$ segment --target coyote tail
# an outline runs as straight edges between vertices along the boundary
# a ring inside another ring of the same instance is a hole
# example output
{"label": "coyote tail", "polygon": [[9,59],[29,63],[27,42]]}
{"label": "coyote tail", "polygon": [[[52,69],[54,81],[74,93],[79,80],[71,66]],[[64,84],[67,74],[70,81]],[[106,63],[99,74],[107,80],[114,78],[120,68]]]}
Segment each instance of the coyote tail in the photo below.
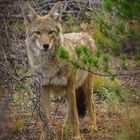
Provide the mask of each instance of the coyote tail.
{"label": "coyote tail", "polygon": [[77,109],[79,117],[84,117],[86,113],[87,106],[86,102],[86,98],[85,94],[86,94],[83,89],[82,87],[78,87],[80,88],[76,89],[76,99]]}

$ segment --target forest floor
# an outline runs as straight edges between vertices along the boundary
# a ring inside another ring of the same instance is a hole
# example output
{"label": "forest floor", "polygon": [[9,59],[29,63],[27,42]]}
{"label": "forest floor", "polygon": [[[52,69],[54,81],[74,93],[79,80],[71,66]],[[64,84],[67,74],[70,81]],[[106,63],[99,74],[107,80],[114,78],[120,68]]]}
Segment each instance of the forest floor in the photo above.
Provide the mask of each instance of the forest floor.
{"label": "forest floor", "polygon": [[[131,127],[135,127],[134,124],[140,121],[140,113],[139,109],[140,105],[136,103],[128,102],[130,103],[124,104],[123,104],[114,109],[106,109],[103,107],[102,106],[104,105],[97,105],[97,113],[96,111],[97,117],[97,131],[90,132],[90,125],[88,116],[87,114],[84,118],[80,118],[79,120],[80,124],[80,131],[84,137],[85,140],[112,140],[114,139],[119,140],[125,140],[126,137],[127,140],[127,136],[124,137],[124,139],[123,139],[121,135],[119,139],[119,135],[125,131],[126,135],[131,136],[128,134],[133,133],[132,135],[135,135],[135,134],[136,133],[131,131],[136,131],[134,130],[136,129]],[[64,102],[63,103],[59,103],[53,102],[52,105],[52,116],[58,121],[55,123],[59,124],[63,122],[64,115],[66,112],[66,106]],[[138,137],[136,137],[140,139],[140,132]],[[132,136],[132,140],[135,140],[137,139],[133,139],[133,136]],[[138,127],[140,127],[140,124],[138,124]]]}
{"label": "forest floor", "polygon": [[[82,134],[85,140],[128,140],[127,137],[131,136],[133,138],[129,140],[138,140],[140,139],[140,134],[137,129],[140,128],[140,113],[139,109],[140,105],[137,103],[128,102],[130,103],[119,105],[117,108],[113,109],[106,109],[100,104],[96,104],[97,106],[97,131],[93,131],[92,134],[90,130],[90,125],[88,115],[87,115],[83,118],[79,118],[80,126],[80,131]],[[29,112],[25,114],[18,114],[18,109],[16,113],[15,110],[15,106],[10,106],[10,107],[4,122],[6,132],[2,133],[1,132],[0,140],[20,140],[18,139],[25,140],[38,140],[40,135],[40,122],[38,118],[32,116]],[[63,123],[66,112],[66,104],[64,99],[62,100],[52,100],[51,105],[51,121],[53,126],[57,129],[61,128],[60,127]],[[69,140],[68,138],[64,138],[64,140]],[[133,135],[137,135],[135,139]],[[124,135],[126,136],[121,136]],[[26,117],[26,121],[25,120]]]}

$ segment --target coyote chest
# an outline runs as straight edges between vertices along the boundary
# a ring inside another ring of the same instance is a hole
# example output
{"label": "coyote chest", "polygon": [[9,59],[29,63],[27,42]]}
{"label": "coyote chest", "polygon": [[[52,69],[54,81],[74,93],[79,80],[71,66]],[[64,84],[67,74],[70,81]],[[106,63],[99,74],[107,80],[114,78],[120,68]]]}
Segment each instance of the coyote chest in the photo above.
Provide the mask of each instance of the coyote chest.
{"label": "coyote chest", "polygon": [[[33,70],[40,75],[41,75],[42,79],[42,85],[44,85],[65,86],[68,84],[68,79],[69,77],[72,73],[72,69],[65,63],[63,63],[59,61],[53,57],[47,57],[44,55],[43,54],[38,56],[38,57],[33,53],[30,52],[32,51],[28,51],[28,54],[31,54],[27,56],[29,57],[30,64]],[[77,70],[76,73],[76,79],[77,83],[76,87],[82,86],[81,85],[86,78],[88,74],[88,73],[82,70]]]}
{"label": "coyote chest", "polygon": [[68,78],[69,74],[67,66],[63,63],[58,61],[55,57],[56,56],[52,56],[48,57],[44,54],[43,53],[38,55],[33,52],[29,48],[28,53],[30,55],[28,55],[31,67],[36,73],[42,77],[42,85],[58,85],[63,86],[67,85]]}

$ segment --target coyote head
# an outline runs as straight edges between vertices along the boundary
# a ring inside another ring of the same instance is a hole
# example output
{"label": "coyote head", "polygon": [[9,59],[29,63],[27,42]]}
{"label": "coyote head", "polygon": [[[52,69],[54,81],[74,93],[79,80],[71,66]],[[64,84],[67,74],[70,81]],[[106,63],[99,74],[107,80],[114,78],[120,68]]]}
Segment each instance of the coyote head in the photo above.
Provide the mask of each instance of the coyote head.
{"label": "coyote head", "polygon": [[57,47],[61,46],[62,42],[61,23],[61,18],[62,12],[61,3],[59,2],[55,4],[55,5],[47,15],[43,16],[39,16],[31,6],[27,3],[24,4],[23,8],[24,24],[25,22],[26,32],[27,37],[26,40],[27,46],[32,48],[33,51],[38,52],[46,52],[44,53],[55,51]]}

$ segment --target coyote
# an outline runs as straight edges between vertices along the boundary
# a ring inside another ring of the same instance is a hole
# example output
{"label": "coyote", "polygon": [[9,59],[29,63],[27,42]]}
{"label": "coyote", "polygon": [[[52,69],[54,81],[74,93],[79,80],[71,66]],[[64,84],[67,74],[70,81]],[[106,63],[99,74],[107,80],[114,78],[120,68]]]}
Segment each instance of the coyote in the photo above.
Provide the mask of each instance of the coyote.
{"label": "coyote", "polygon": [[[72,33],[62,34],[61,22],[62,10],[61,2],[57,2],[48,14],[44,16],[39,16],[31,6],[27,3],[24,4],[22,10],[23,10],[24,22],[26,30],[26,41],[28,58],[30,63],[31,68],[38,74],[42,76],[42,80],[41,85],[43,93],[40,98],[41,106],[43,112],[48,119],[50,115],[50,94],[61,96],[59,95],[66,96],[67,102],[67,107],[68,117],[72,131],[72,140],[81,140],[82,138],[80,134],[79,128],[79,124],[78,115],[83,117],[88,110],[90,120],[92,124],[90,125],[96,127],[95,107],[93,103],[92,97],[93,91],[93,81],[94,79],[92,74],[80,69],[76,69],[71,66],[65,61],[60,60],[57,56],[57,49],[61,47],[68,51],[71,58],[75,57],[74,48],[82,44],[88,46],[91,50],[95,50],[95,45],[94,41],[91,36],[86,33]],[[45,133],[43,130],[41,134],[40,140],[45,140]],[[67,116],[66,119],[67,121]]]}

